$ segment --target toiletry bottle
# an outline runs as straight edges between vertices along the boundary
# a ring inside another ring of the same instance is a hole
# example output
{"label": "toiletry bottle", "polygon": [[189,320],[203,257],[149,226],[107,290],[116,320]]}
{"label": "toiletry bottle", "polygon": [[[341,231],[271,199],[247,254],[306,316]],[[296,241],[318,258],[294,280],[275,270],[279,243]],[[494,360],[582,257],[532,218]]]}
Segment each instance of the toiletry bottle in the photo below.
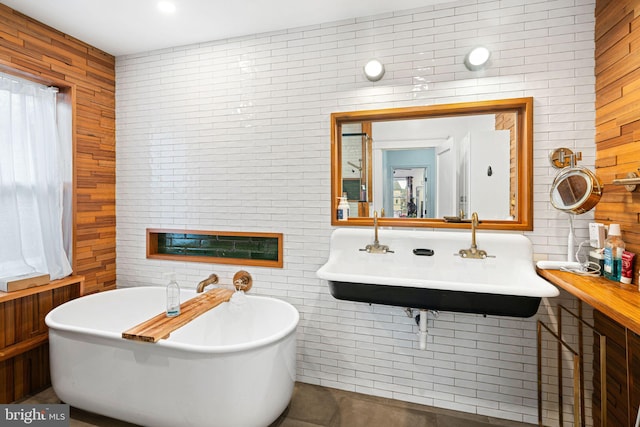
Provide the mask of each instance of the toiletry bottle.
{"label": "toiletry bottle", "polygon": [[177,282],[175,277],[175,273],[170,273],[170,280],[166,288],[166,317],[174,317],[180,315],[180,289]]}
{"label": "toiletry bottle", "polygon": [[626,284],[631,284],[633,275],[633,268],[635,253],[630,252],[625,250],[622,255],[621,274],[620,282]]}
{"label": "toiletry bottle", "polygon": [[340,197],[340,202],[337,209],[337,219],[340,221],[344,221],[348,220],[349,216],[349,206],[346,193],[345,194],[344,192],[342,197]]}
{"label": "toiletry bottle", "polygon": [[604,277],[611,280],[620,281],[622,266],[622,254],[625,248],[625,244],[621,237],[620,226],[619,224],[610,224],[607,239],[605,240],[604,253]]}
{"label": "toiletry bottle", "polygon": [[366,202],[367,200],[367,194],[366,187],[363,183],[363,185],[361,185],[360,194],[360,202]]}

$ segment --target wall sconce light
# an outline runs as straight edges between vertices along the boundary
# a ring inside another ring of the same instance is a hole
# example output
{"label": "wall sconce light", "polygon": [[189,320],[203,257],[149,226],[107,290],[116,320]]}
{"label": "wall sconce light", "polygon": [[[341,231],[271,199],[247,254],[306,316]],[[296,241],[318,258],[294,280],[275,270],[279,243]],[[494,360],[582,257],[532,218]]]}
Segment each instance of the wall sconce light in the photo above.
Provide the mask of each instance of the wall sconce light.
{"label": "wall sconce light", "polygon": [[364,67],[364,74],[368,80],[374,82],[380,80],[384,76],[385,70],[383,65],[378,59],[373,59],[368,61]]}
{"label": "wall sconce light", "polygon": [[465,56],[464,63],[467,69],[471,71],[475,71],[483,69],[490,57],[491,53],[487,48],[482,46],[479,46],[474,48]]}

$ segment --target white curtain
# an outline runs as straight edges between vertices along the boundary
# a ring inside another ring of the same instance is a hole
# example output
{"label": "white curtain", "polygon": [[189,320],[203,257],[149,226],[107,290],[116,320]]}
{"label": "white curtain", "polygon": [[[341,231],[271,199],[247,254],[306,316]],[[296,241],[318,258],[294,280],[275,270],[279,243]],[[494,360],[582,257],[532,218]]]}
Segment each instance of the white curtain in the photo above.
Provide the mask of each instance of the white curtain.
{"label": "white curtain", "polygon": [[49,273],[52,280],[67,276],[72,272],[68,255],[65,251],[63,228],[64,183],[71,161],[64,157],[71,154],[70,148],[65,150],[61,142],[57,121],[56,89],[21,80],[8,76],[0,75],[0,234],[2,241],[0,248],[0,279],[30,273]]}
{"label": "white curtain", "polygon": [[73,157],[72,128],[72,109],[70,103],[66,102],[57,102],[57,115],[58,135],[61,149],[63,170],[62,176],[63,182],[63,203],[62,210],[63,214],[62,221],[63,239],[64,247],[68,260],[72,260],[72,238],[73,222],[72,211],[72,198],[73,190],[72,186],[73,180],[73,165],[72,161]]}

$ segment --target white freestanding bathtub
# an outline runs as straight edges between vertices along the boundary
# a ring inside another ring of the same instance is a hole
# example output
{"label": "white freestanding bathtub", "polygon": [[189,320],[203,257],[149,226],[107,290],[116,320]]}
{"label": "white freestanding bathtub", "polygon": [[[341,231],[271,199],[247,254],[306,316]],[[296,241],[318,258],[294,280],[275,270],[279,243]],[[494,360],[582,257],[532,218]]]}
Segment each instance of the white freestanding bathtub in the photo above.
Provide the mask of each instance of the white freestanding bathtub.
{"label": "white freestanding bathtub", "polygon": [[[49,334],[52,387],[62,401],[78,408],[145,426],[217,426],[268,426],[285,410],[291,398],[295,380],[296,342],[295,333],[300,314],[291,304],[274,298],[247,296],[244,304],[225,303],[205,313],[171,334],[168,339],[153,343],[126,340],[120,337],[123,331],[144,321],[165,309],[165,289],[161,287],[139,287],[113,290],[76,299],[55,308],[46,317]],[[195,296],[195,292],[182,290],[182,301]]]}

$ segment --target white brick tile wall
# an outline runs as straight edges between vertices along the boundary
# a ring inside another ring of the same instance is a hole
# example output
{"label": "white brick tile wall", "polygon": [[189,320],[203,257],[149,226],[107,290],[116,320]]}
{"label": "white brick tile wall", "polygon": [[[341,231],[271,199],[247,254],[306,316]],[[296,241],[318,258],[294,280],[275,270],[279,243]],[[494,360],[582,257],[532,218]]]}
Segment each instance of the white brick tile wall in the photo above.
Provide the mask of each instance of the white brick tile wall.
{"label": "white brick tile wall", "polygon": [[[330,233],[330,112],[528,96],[534,97],[534,232],[524,233],[532,240],[537,258],[565,259],[568,216],[552,209],[548,200],[549,187],[556,173],[548,164],[548,151],[563,146],[583,152],[583,165],[592,167],[595,160],[594,0],[463,0],[417,9],[137,54],[117,58],[117,270],[119,286],[162,285],[164,272],[175,270],[182,285],[190,288],[214,270],[227,282],[239,267],[150,260],[145,259],[145,228],[164,228],[284,232],[284,269],[246,268],[254,275],[254,293],[290,300],[302,314],[298,333],[298,381],[537,424],[536,319],[555,325],[557,303],[575,310],[577,301],[563,291],[559,298],[543,302],[537,316],[525,320],[449,313],[428,317],[427,351],[418,350],[417,325],[400,308],[336,301],[314,273],[327,259]],[[546,335],[543,347],[545,419],[557,421],[555,343]],[[484,43],[493,51],[489,69],[469,73],[461,63],[468,48]],[[384,61],[387,73],[379,83],[369,83],[361,73],[364,62],[374,56]],[[593,216],[587,213],[575,219],[578,240],[587,238],[586,225]],[[576,343],[575,328],[565,327],[568,342]],[[566,387],[572,373],[565,369]]]}

